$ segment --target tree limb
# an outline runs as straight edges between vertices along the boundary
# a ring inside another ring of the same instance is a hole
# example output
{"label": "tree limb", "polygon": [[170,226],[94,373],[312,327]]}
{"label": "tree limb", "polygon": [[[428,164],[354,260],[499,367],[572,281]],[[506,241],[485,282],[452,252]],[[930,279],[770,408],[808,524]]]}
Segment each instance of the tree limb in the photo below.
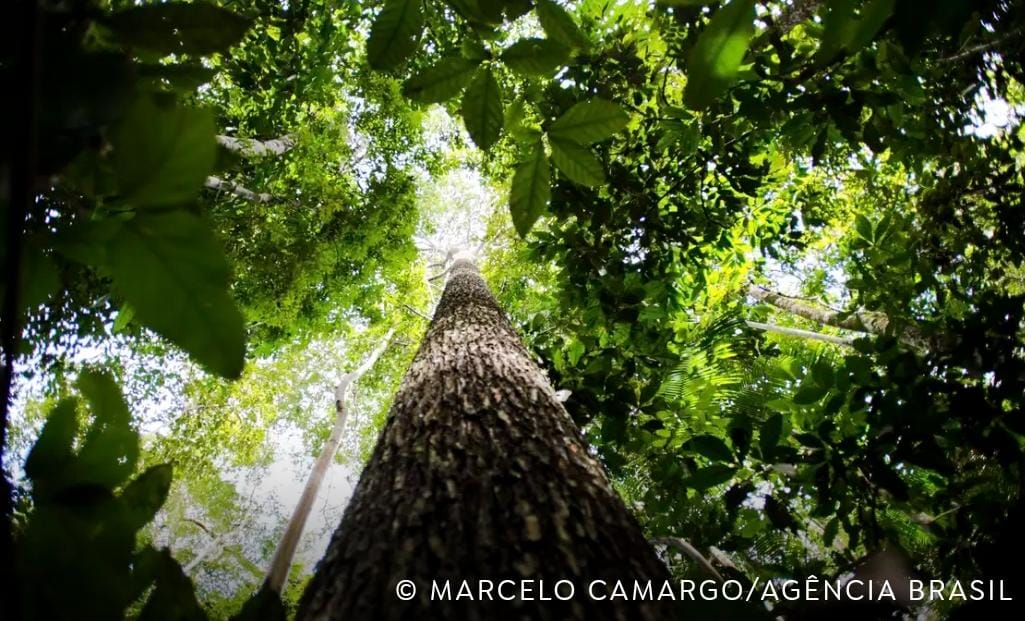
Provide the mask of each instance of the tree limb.
{"label": "tree limb", "polygon": [[295,139],[293,135],[289,134],[284,136],[263,141],[259,140],[220,135],[216,137],[217,143],[227,149],[244,157],[251,158],[259,158],[274,155],[281,155],[295,147]]}
{"label": "tree limb", "polygon": [[256,193],[237,183],[214,176],[207,176],[204,186],[208,188],[226,192],[247,200],[260,203],[267,203],[272,201],[273,197],[267,193]]}
{"label": "tree limb", "polygon": [[846,337],[827,334],[772,324],[752,321],[746,321],[747,325],[752,328],[758,330],[802,338],[823,341],[845,346],[853,346],[854,337]]}

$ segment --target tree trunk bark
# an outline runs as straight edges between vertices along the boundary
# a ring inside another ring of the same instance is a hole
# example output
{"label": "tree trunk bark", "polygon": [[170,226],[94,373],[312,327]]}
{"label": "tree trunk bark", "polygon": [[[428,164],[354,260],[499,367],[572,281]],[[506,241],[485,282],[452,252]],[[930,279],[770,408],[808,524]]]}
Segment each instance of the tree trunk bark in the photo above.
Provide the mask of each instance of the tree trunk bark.
{"label": "tree trunk bark", "polygon": [[[890,326],[890,319],[885,314],[874,312],[859,312],[844,316],[839,312],[817,306],[764,288],[753,284],[747,289],[748,296],[772,305],[780,309],[821,324],[880,336],[886,335]],[[907,347],[922,352],[928,351],[933,345],[916,326],[906,325],[894,334]]]}
{"label": "tree trunk bark", "polygon": [[272,559],[265,581],[265,586],[272,591],[280,594],[284,585],[303,531],[325,475],[339,447],[347,418],[346,398],[349,388],[376,363],[390,342],[394,332],[394,327],[387,332],[376,348],[356,370],[343,376],[334,389],[336,416],[332,430],[307,480],[305,487]]}
{"label": "tree trunk bark", "polygon": [[[674,619],[672,602],[597,601],[588,595],[588,584],[603,579],[608,586],[596,593],[610,592],[616,580],[650,582],[658,586],[670,576],[613,488],[549,383],[516,336],[472,262],[456,260],[432,323],[398,393],[383,431],[326,554],[301,601],[297,619]],[[552,595],[557,580],[572,580],[576,593],[570,601],[556,601]],[[409,602],[397,597],[397,582],[412,579],[417,593]],[[498,587],[501,580],[515,580],[515,601],[500,601]],[[447,601],[432,596],[432,580],[440,588],[449,580],[452,595]],[[466,579],[476,601],[452,600]],[[494,581],[493,601],[481,596],[479,579]],[[520,593],[526,585],[536,599],[544,589],[552,601],[529,600]]]}

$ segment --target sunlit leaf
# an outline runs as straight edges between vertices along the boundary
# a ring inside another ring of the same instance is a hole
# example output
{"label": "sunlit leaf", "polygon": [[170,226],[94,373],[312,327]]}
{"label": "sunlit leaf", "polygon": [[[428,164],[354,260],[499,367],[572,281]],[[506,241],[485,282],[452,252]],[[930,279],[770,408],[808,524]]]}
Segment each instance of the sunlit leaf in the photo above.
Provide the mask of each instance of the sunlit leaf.
{"label": "sunlit leaf", "polygon": [[416,49],[423,26],[422,0],[386,0],[383,7],[374,20],[367,43],[367,59],[372,68],[380,70],[392,69],[411,55]]}
{"label": "sunlit leaf", "polygon": [[577,103],[548,127],[548,132],[551,137],[563,139],[583,145],[589,144],[607,139],[623,128],[629,120],[627,113],[618,105],[603,99],[596,98],[589,101]]}
{"label": "sunlit leaf", "polygon": [[510,194],[510,211],[515,228],[521,237],[525,237],[544,210],[550,197],[550,173],[548,159],[545,154],[543,146],[539,140],[530,149],[525,159],[518,164],[513,178]]}
{"label": "sunlit leaf", "polygon": [[707,107],[737,79],[740,67],[754,34],[755,0],[732,0],[714,14],[689,55],[687,65],[687,81],[684,100],[688,107],[699,110]]}
{"label": "sunlit leaf", "polygon": [[605,183],[604,171],[601,164],[587,148],[568,140],[553,137],[550,141],[552,152],[551,159],[561,172],[568,178],[576,183],[587,186],[595,186]]}

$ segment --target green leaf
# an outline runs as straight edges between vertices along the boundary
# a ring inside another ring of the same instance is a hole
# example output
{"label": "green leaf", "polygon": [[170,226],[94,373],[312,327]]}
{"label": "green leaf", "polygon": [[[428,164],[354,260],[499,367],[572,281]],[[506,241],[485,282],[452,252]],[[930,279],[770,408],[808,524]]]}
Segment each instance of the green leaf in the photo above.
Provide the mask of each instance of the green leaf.
{"label": "green leaf", "polygon": [[813,378],[818,385],[827,389],[831,388],[834,384],[834,373],[832,367],[827,363],[823,361],[818,361],[812,366],[811,373]]}
{"label": "green leaf", "polygon": [[737,470],[737,468],[722,464],[716,464],[707,467],[698,469],[691,475],[682,480],[681,485],[699,490],[703,490],[728,482]]}
{"label": "green leaf", "polygon": [[686,448],[699,454],[714,462],[733,462],[733,453],[722,439],[711,435],[701,435],[691,438],[687,443]]}
{"label": "green leaf", "polygon": [[127,327],[131,322],[135,313],[133,308],[127,304],[122,304],[115,319],[112,329],[113,333],[119,333],[124,332]]}
{"label": "green leaf", "polygon": [[373,23],[367,45],[367,58],[371,67],[378,70],[389,70],[398,65],[415,51],[423,28],[422,0],[386,0],[383,8],[376,17]]}
{"label": "green leaf", "polygon": [[783,418],[782,414],[777,413],[768,418],[760,427],[759,445],[763,459],[768,459],[773,453],[782,435],[783,425]]}
{"label": "green leaf", "polygon": [[526,75],[550,75],[566,63],[569,58],[569,49],[563,45],[550,39],[528,38],[518,41],[502,52],[501,59],[510,69]]}
{"label": "green leaf", "polygon": [[855,220],[855,229],[859,236],[869,242],[873,241],[873,228],[871,222],[862,214],[857,214]]}
{"label": "green leaf", "polygon": [[164,503],[168,494],[172,479],[172,467],[169,463],[152,466],[129,483],[120,495],[121,515],[126,521],[126,526],[134,531],[141,529],[144,525],[150,522]]}
{"label": "green leaf", "polygon": [[120,389],[112,377],[105,373],[87,370],[80,375],[77,386],[90,407],[94,419],[76,459],[73,477],[76,483],[102,486],[113,490],[126,480],[134,470],[139,454],[139,435],[130,427],[131,415]]}
{"label": "green leaf", "polygon": [[196,216],[183,211],[142,214],[125,224],[108,246],[109,269],[115,285],[135,310],[137,320],[186,350],[191,356],[217,374],[233,378],[241,373],[245,351],[243,318],[227,291],[229,271],[225,257],[209,226]]}
{"label": "green leaf", "polygon": [[617,104],[599,98],[588,101],[577,103],[568,110],[548,128],[549,137],[567,140],[583,145],[589,144],[607,139],[626,126],[630,116]]}
{"label": "green leaf", "polygon": [[137,99],[120,124],[114,137],[113,165],[119,189],[125,200],[137,207],[163,207],[181,204],[188,201],[197,195],[216,160],[215,127],[213,117],[209,112],[185,107],[166,107],[156,105],[152,98],[144,96]]}
{"label": "green leaf", "polygon": [[459,94],[468,84],[475,69],[479,66],[480,62],[457,56],[452,56],[443,59],[431,67],[407,80],[403,87],[404,94],[411,99],[424,103],[440,103],[448,100]]}
{"label": "green leaf", "polygon": [[500,137],[504,122],[502,95],[498,84],[490,69],[480,68],[476,73],[472,81],[465,91],[462,102],[462,115],[467,129],[475,144],[483,150],[488,150]]}
{"label": "green leaf", "polygon": [[539,21],[548,38],[553,40],[569,48],[586,49],[589,45],[589,41],[566,10],[551,0],[538,0],[535,9]]}
{"label": "green leaf", "polygon": [[687,80],[684,102],[690,108],[697,110],[706,108],[737,79],[739,69],[754,34],[755,0],[733,0],[714,14],[689,55],[687,67]]}
{"label": "green leaf", "polygon": [[119,11],[103,19],[103,23],[126,45],[164,54],[182,54],[205,55],[226,50],[240,40],[251,25],[252,20],[205,1],[189,2],[174,2],[138,6]]}
{"label": "green leaf", "polygon": [[58,475],[73,458],[73,442],[78,429],[77,416],[77,401],[73,399],[63,399],[51,410],[38,438],[27,456],[25,463],[25,473],[34,483],[36,492],[41,481]]}
{"label": "green leaf", "polygon": [[565,139],[551,138],[550,143],[552,151],[552,161],[571,181],[586,186],[596,186],[605,183],[605,177],[602,165],[591,153],[588,149],[574,142]]}
{"label": "green leaf", "polygon": [[549,163],[542,143],[538,140],[533,146],[526,159],[519,163],[513,177],[510,194],[510,211],[515,228],[521,237],[525,237],[544,210],[550,197],[550,176]]}
{"label": "green leaf", "polygon": [[809,383],[801,387],[793,396],[793,402],[798,405],[810,405],[819,401],[826,393],[827,389],[817,385]]}

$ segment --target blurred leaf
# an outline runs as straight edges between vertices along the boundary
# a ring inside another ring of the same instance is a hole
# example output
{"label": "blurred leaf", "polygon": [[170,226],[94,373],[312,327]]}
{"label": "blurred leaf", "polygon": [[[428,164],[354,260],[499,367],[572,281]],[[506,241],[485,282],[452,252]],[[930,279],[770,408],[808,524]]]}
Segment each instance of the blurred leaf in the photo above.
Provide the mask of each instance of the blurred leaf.
{"label": "blurred leaf", "polygon": [[700,490],[707,489],[725,483],[731,479],[737,468],[721,464],[718,464],[699,469],[681,482],[684,487],[688,487]]}
{"label": "blurred leaf", "polygon": [[122,197],[136,207],[164,207],[185,203],[197,195],[216,160],[215,126],[210,112],[190,108],[157,106],[151,97],[142,96],[137,99],[116,131],[114,139],[113,166]]}
{"label": "blurred leaf", "polygon": [[501,56],[502,61],[511,69],[524,75],[549,75],[566,63],[569,57],[569,50],[564,45],[548,39],[528,38],[516,42],[504,51]]}
{"label": "blurred leaf", "polygon": [[407,80],[403,87],[404,94],[411,99],[425,103],[440,103],[448,100],[456,96],[465,88],[478,65],[479,61],[470,60],[457,56],[442,58],[438,63]]}
{"label": "blurred leaf", "polygon": [[589,43],[586,37],[571,16],[560,6],[550,0],[538,0],[536,4],[536,12],[542,28],[549,38],[569,48],[587,48]]}
{"label": "blurred leaf", "polygon": [[44,480],[58,475],[74,459],[73,443],[78,430],[77,413],[77,400],[68,398],[61,400],[50,412],[38,438],[27,456],[24,467],[26,476],[32,480],[37,493]]}
{"label": "blurred leaf", "polygon": [[713,14],[711,20],[688,57],[687,68],[687,81],[684,100],[688,107],[698,110],[706,108],[737,79],[740,67],[754,33],[755,0],[733,0]]}
{"label": "blurred leaf", "polygon": [[195,2],[171,2],[138,6],[120,10],[103,19],[103,23],[112,30],[119,40],[129,46],[150,50],[163,54],[184,54],[205,55],[224,51],[239,41],[251,25],[251,20],[208,2],[200,0]]}
{"label": "blurred leaf", "polygon": [[236,377],[241,373],[245,349],[245,336],[242,316],[227,292],[228,267],[220,245],[207,225],[199,218],[183,211],[142,214],[127,223],[111,241],[108,250],[110,272],[116,286],[135,310],[137,320],[175,343],[212,371],[226,377]]}
{"label": "blurred leaf", "polygon": [[702,435],[691,438],[685,446],[687,449],[692,450],[714,462],[732,462],[734,459],[733,453],[722,439],[711,435]]}
{"label": "blurred leaf", "polygon": [[163,506],[170,488],[172,477],[172,468],[170,464],[164,464],[151,467],[130,482],[121,493],[119,500],[127,527],[133,530],[138,530],[151,521],[159,509]]}

